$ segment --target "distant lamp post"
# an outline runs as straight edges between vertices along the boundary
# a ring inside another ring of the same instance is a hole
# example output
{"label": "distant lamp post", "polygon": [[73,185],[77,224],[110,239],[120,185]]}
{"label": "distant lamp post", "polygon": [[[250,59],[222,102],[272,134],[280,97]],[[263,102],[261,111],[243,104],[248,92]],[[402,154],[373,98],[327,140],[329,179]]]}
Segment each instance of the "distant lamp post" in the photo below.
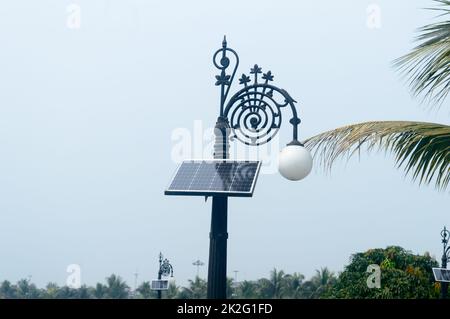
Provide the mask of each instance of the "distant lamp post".
{"label": "distant lamp post", "polygon": [[196,276],[199,277],[199,268],[204,265],[204,263],[198,259],[199,260],[197,260],[194,262],[192,264],[197,267],[197,272]]}
{"label": "distant lamp post", "polygon": [[[448,246],[448,243],[450,235],[450,231],[446,229],[446,227],[445,226],[441,233],[443,248],[443,253],[441,261],[441,268],[447,269],[447,266],[450,250],[450,246]],[[441,287],[441,298],[443,299],[447,298],[448,290],[448,282],[442,282],[440,283]]]}
{"label": "distant lamp post", "polygon": [[[168,259],[163,259],[163,256],[161,252],[160,251],[159,258],[159,262],[158,279],[159,281],[164,277],[170,276],[173,277],[173,266],[170,264]],[[162,292],[159,288],[157,291],[158,297],[158,299],[161,299]]]}

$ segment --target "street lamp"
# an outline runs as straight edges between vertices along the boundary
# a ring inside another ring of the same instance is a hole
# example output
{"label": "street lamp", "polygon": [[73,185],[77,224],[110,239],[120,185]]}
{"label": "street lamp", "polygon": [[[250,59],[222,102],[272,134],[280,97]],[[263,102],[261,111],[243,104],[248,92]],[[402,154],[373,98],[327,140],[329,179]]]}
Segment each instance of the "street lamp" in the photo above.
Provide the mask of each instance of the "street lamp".
{"label": "street lamp", "polygon": [[[282,110],[288,109],[292,112],[289,122],[292,126],[292,141],[279,153],[279,171],[281,175],[290,180],[299,180],[305,177],[310,173],[312,166],[312,158],[309,152],[298,139],[298,126],[301,122],[295,107],[296,101],[284,90],[272,84],[274,76],[271,71],[263,73],[262,68],[255,64],[248,75],[244,74],[239,78],[239,82],[243,87],[227,100],[231,85],[235,77],[239,64],[239,58],[237,53],[227,45],[225,36],[221,48],[216,51],[213,56],[213,62],[215,67],[221,71],[216,77],[215,85],[220,87],[220,111],[215,127],[214,159],[229,159],[229,140],[238,140],[244,144],[257,146],[267,143],[277,134],[282,122]],[[227,208],[228,200],[227,196],[213,196],[208,273],[208,284],[207,297],[214,299],[226,299],[226,281],[227,231]]]}
{"label": "street lamp", "polygon": [[[170,276],[173,277],[173,268],[168,259],[163,259],[163,256],[161,252],[160,251],[159,258],[159,264],[158,277],[158,281],[160,281],[164,275],[164,277]],[[162,292],[159,288],[157,291],[158,297],[158,299],[161,299]]]}
{"label": "street lamp", "polygon": [[[447,269],[447,264],[450,252],[450,246],[448,246],[448,243],[450,235],[450,231],[446,229],[445,225],[444,228],[441,232],[442,241],[443,247],[443,253],[441,261],[441,268]],[[441,288],[441,298],[443,299],[447,298],[448,288],[448,282],[440,282]]]}

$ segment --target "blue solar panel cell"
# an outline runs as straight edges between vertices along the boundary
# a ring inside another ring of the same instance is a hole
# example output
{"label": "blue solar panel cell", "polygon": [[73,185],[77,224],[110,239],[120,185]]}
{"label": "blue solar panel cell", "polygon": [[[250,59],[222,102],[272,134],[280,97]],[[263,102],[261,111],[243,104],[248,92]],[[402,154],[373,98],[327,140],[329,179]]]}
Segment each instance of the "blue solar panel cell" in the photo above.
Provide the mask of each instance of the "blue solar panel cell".
{"label": "blue solar panel cell", "polygon": [[254,161],[218,160],[206,160],[202,161],[190,160],[182,163],[179,167],[170,185],[165,192],[166,195],[230,196],[252,196],[254,188],[260,167],[260,161]]}

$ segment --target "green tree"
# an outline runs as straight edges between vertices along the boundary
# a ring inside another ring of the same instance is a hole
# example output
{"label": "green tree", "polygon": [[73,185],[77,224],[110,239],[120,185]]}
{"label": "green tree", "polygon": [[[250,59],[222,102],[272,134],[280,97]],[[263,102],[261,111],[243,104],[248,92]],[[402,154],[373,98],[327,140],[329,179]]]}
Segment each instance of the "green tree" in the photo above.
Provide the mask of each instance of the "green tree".
{"label": "green tree", "polygon": [[192,292],[186,287],[181,287],[178,293],[176,298],[179,299],[192,299]]}
{"label": "green tree", "polygon": [[76,299],[91,299],[92,297],[91,289],[85,285],[82,285],[81,287],[77,289]]}
{"label": "green tree", "polygon": [[231,278],[227,278],[226,281],[226,293],[227,299],[237,298],[236,297],[236,292],[237,290],[235,286],[234,280]]}
{"label": "green tree", "polygon": [[174,281],[170,281],[169,284],[168,289],[166,295],[168,299],[176,299],[179,293],[179,288]]}
{"label": "green tree", "polygon": [[16,298],[16,291],[15,287],[8,281],[6,280],[4,281],[3,281],[0,287],[0,299],[11,299]]}
{"label": "green tree", "polygon": [[332,272],[326,267],[316,270],[316,274],[312,277],[311,282],[312,282],[315,289],[311,295],[311,298],[319,298],[323,296],[325,292],[331,288],[336,282],[336,278],[333,272]]}
{"label": "green tree", "polygon": [[55,283],[51,282],[47,284],[45,289],[43,292],[43,298],[49,299],[53,299],[57,298],[58,293],[59,289],[58,285]]}
{"label": "green tree", "polygon": [[108,288],[104,285],[98,282],[93,290],[92,294],[94,298],[99,299],[103,299],[107,297],[108,292]]}
{"label": "green tree", "polygon": [[275,268],[271,271],[269,279],[263,278],[257,281],[259,287],[258,294],[260,298],[265,298],[278,299],[283,297],[286,291],[287,287],[287,283],[286,276],[283,270],[278,270]]}
{"label": "green tree", "polygon": [[136,290],[141,298],[145,299],[149,299],[154,297],[153,290],[152,292],[151,287],[150,282],[146,281],[145,281],[141,283],[141,284]]}
{"label": "green tree", "polygon": [[116,299],[124,299],[128,298],[129,292],[129,286],[125,283],[127,282],[123,281],[121,277],[114,274],[112,274],[112,275],[106,278],[107,288],[107,295],[109,298]]}
{"label": "green tree", "polygon": [[241,282],[239,286],[238,293],[238,298],[240,298],[251,299],[256,298],[257,290],[258,288],[256,283],[255,282],[244,280],[246,281]]}
{"label": "green tree", "polygon": [[332,272],[326,267],[316,270],[316,274],[308,280],[304,282],[298,289],[297,298],[313,299],[322,298],[331,287],[335,284],[337,279],[333,272]]}
{"label": "green tree", "polygon": [[35,299],[40,297],[40,292],[34,284],[30,284],[29,280],[25,279],[22,279],[17,282],[16,287],[16,297],[20,299]]}
{"label": "green tree", "polygon": [[[427,184],[433,181],[437,189],[447,189],[450,179],[450,126],[442,124],[407,121],[376,121],[349,125],[322,133],[308,139],[304,142],[307,148],[313,150],[315,157],[327,168],[331,168],[336,159],[342,156],[357,154],[365,146],[368,150],[381,149],[391,152],[395,155],[396,165],[405,169],[406,173],[412,175],[412,179]],[[421,43],[408,54],[398,59],[394,63],[399,70],[408,77],[413,93],[417,96],[423,95],[425,100],[430,101],[433,105],[440,104],[446,97],[450,89],[450,21],[444,21],[422,27],[418,39]],[[442,17],[447,17],[450,12],[450,1],[444,0],[433,0],[438,6],[434,9],[439,11]]]}
{"label": "green tree", "polygon": [[286,297],[296,299],[301,298],[302,294],[302,289],[304,277],[304,275],[294,272],[296,273],[290,274],[292,275],[288,274],[285,276],[285,282],[286,280],[285,287]]}
{"label": "green tree", "polygon": [[63,286],[57,290],[55,298],[58,299],[79,299],[78,290],[78,289],[71,288],[67,286]]}
{"label": "green tree", "polygon": [[[420,43],[409,53],[401,57],[394,61],[395,66],[399,68],[410,84],[413,95],[418,97],[422,96],[423,100],[435,104],[441,104],[448,94],[450,85],[449,57],[450,53],[450,45],[449,41],[450,35],[450,20],[444,21],[427,25],[419,29],[420,34],[417,39]],[[450,1],[446,0],[433,0],[436,4],[436,8],[431,9],[440,12],[439,17],[447,18],[450,11]]]}
{"label": "green tree", "polygon": [[197,276],[196,276],[194,280],[189,280],[189,287],[185,288],[182,289],[179,296],[184,299],[205,299],[207,296],[207,285],[206,281]]}
{"label": "green tree", "polygon": [[[372,249],[362,253],[357,253],[352,256],[350,263],[340,275],[335,285],[326,292],[325,297],[334,298],[426,298],[438,298],[439,292],[434,283],[432,271],[432,267],[437,267],[438,263],[429,254],[419,255],[415,255],[408,251],[396,246],[391,246],[384,249]],[[381,275],[381,288],[369,288],[367,281],[370,273],[367,273],[368,265],[380,265]]]}

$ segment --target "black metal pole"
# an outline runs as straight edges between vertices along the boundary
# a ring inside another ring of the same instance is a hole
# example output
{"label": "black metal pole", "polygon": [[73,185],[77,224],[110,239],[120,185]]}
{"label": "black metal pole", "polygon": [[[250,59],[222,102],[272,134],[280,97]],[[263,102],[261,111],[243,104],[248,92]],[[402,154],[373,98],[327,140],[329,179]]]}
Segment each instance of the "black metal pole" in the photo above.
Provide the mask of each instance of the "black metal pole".
{"label": "black metal pole", "polygon": [[[443,248],[443,253],[441,261],[441,268],[442,268],[446,269],[448,260],[449,247],[447,247],[450,233],[446,228],[445,225],[441,233]],[[441,299],[445,299],[447,298],[448,290],[448,283],[446,282],[440,282],[441,291],[440,292],[440,297]]]}
{"label": "black metal pole", "polygon": [[450,283],[446,282],[441,282],[441,299],[447,299],[448,289],[448,284]]}
{"label": "black metal pole", "polygon": [[210,239],[209,261],[208,274],[207,299],[226,299],[226,284],[227,250],[227,239],[228,235],[227,230],[227,197],[213,197]]}
{"label": "black metal pole", "polygon": [[[442,299],[446,299],[447,298],[448,290],[448,282],[440,282],[441,290],[440,298]],[[444,250],[444,254],[442,257],[442,262],[441,267],[446,269],[447,267],[447,255],[445,251]]]}
{"label": "black metal pole", "polygon": [[[159,258],[159,265],[158,276],[158,280],[161,280],[162,276],[162,262],[163,258],[162,253],[160,253]],[[161,290],[157,290],[157,299],[161,299],[162,297],[162,292]]]}
{"label": "black metal pole", "polygon": [[[207,299],[226,299],[226,278],[227,256],[227,240],[228,236],[227,229],[227,208],[228,198],[225,196],[215,196],[212,200],[212,211],[211,222],[210,241],[207,288]],[[228,152],[229,144],[228,140],[229,132],[229,127],[228,120],[223,117],[219,117],[215,127],[214,159],[226,159],[229,157]]]}

